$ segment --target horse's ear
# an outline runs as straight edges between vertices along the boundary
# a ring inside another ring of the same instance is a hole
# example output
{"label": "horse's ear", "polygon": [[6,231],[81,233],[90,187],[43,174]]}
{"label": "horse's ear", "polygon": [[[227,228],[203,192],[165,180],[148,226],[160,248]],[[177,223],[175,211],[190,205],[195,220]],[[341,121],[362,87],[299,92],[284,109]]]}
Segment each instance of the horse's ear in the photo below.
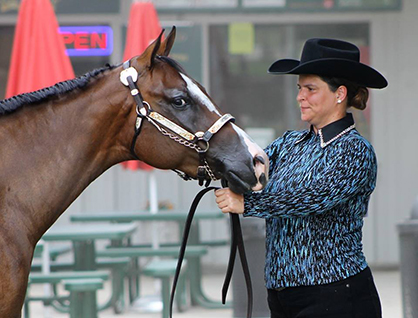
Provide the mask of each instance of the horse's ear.
{"label": "horse's ear", "polygon": [[150,58],[150,65],[149,63],[151,70],[153,67],[154,61],[157,54],[159,50],[161,45],[161,41],[163,34],[165,30],[163,28],[160,34],[156,40],[154,41],[155,43],[155,45],[152,51]]}
{"label": "horse's ear", "polygon": [[158,51],[158,54],[161,56],[168,56],[173,46],[176,35],[176,28],[177,27],[173,26],[169,34],[166,39],[162,42],[160,47]]}
{"label": "horse's ear", "polygon": [[164,32],[164,28],[156,40],[149,45],[141,55],[140,58],[145,60],[148,66],[151,68],[153,67],[155,57],[160,48],[161,44],[161,39]]}

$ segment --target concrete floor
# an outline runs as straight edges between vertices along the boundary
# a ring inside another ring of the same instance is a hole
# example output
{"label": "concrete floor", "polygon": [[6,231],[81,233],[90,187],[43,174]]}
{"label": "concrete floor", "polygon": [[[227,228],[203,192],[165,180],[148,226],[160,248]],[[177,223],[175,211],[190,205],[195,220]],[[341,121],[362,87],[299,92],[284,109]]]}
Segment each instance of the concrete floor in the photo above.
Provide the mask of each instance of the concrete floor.
{"label": "concrete floor", "polygon": [[[383,318],[402,318],[401,284],[399,271],[380,271],[374,270],[373,273],[375,278],[375,282],[380,295],[383,309]],[[207,309],[199,307],[190,307],[184,312],[174,312],[173,318],[233,318],[233,313],[232,309]],[[118,315],[114,314],[112,308],[99,313],[99,318],[161,318],[161,313],[157,312],[152,313],[130,308],[122,314]],[[203,284],[206,294],[215,300],[220,298],[221,291],[223,280],[223,275],[205,275],[203,279]],[[39,303],[36,302],[30,305],[31,318],[54,318],[69,317],[69,314],[64,314],[58,313],[51,308],[46,309]],[[152,297],[146,299],[152,299],[156,294],[156,282],[148,278],[144,278],[141,283],[143,287],[142,290],[142,295]],[[108,285],[98,293],[99,302],[106,300],[110,289]],[[30,291],[33,295],[38,294],[42,295],[43,291],[43,286],[33,286]],[[232,293],[229,298],[232,299]]]}

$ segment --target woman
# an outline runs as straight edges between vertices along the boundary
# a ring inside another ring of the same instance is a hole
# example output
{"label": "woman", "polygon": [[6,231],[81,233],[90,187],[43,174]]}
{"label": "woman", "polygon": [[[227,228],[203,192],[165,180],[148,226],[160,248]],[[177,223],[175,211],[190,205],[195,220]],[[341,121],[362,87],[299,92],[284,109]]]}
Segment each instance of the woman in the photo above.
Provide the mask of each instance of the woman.
{"label": "woman", "polygon": [[332,317],[339,318],[370,318],[381,317],[381,306],[371,273],[362,251],[362,234],[363,218],[367,213],[369,198],[375,187],[377,166],[374,150],[367,140],[357,132],[352,115],[346,111],[350,107],[365,109],[368,96],[368,88],[383,88],[387,86],[387,80],[374,69],[359,62],[359,49],[351,43],[329,39],[310,39],[305,43],[300,61],[287,59],[279,60],[271,65],[269,72],[275,74],[298,74],[298,98],[302,120],[310,124],[310,129],[303,131],[289,131],[269,145],[266,150],[270,160],[270,181],[262,192],[237,195],[227,188],[216,191],[216,202],[223,213],[235,213],[266,219],[266,254],[265,275],[269,306],[272,318],[316,318]]}

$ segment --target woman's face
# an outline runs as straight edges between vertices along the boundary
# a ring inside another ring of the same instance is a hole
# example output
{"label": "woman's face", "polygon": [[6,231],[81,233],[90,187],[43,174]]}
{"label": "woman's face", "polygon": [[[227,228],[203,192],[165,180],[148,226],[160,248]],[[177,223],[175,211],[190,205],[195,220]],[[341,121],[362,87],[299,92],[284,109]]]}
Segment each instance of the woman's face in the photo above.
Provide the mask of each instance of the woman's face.
{"label": "woman's face", "polygon": [[299,75],[298,86],[299,92],[297,96],[297,100],[300,106],[301,112],[301,120],[313,125],[316,130],[321,128],[345,116],[345,108],[341,104],[336,102],[339,100],[338,91],[334,92],[331,91],[327,83],[322,80],[318,75],[307,75],[303,74]]}

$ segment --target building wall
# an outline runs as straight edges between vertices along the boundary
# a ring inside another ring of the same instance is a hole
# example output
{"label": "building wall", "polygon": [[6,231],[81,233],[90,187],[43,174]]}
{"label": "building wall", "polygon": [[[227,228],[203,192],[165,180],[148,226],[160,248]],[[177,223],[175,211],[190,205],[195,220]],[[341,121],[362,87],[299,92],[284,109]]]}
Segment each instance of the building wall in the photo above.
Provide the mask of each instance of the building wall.
{"label": "building wall", "polygon": [[415,123],[418,113],[415,97],[416,83],[416,72],[418,68],[418,43],[416,39],[418,2],[414,0],[404,0],[401,11],[384,12],[328,13],[291,13],[248,15],[212,15],[205,17],[193,15],[169,16],[160,18],[172,20],[181,19],[206,23],[219,23],[239,21],[251,21],[255,23],[281,23],[285,24],[337,22],[365,22],[370,24],[370,54],[371,65],[383,73],[389,81],[389,87],[383,90],[371,90],[372,116],[371,124],[372,134],[371,141],[375,148],[379,162],[378,183],[371,200],[369,216],[365,219],[364,238],[364,247],[369,263],[376,266],[390,267],[399,265],[399,243],[396,224],[409,217],[410,211],[418,193],[417,179],[418,175],[418,142]]}
{"label": "building wall", "polygon": [[[390,86],[383,91],[375,90],[371,92],[372,110],[372,134],[371,141],[375,148],[379,163],[378,185],[372,197],[369,215],[365,220],[364,243],[366,254],[371,265],[396,266],[399,262],[396,224],[409,216],[412,205],[418,193],[417,181],[418,173],[418,144],[415,122],[418,117],[418,108],[415,100],[418,45],[415,34],[417,28],[418,2],[414,0],[403,0],[403,8],[399,11],[363,12],[244,14],[205,14],[187,13],[179,15],[161,14],[160,19],[174,24],[189,21],[202,24],[204,85],[209,89],[208,26],[212,24],[239,21],[259,23],[295,24],[334,22],[367,22],[370,26],[370,55],[371,65],[386,75]],[[125,171],[119,166],[115,166],[95,181],[69,208],[57,222],[68,223],[70,214],[100,211],[131,211],[145,208],[148,200],[148,173]],[[174,173],[157,171],[158,194],[160,201],[169,201],[174,207],[184,209],[186,213],[190,203],[199,189],[195,183],[182,181]],[[123,49],[122,44],[122,26],[128,19],[129,1],[122,1],[122,10],[120,15],[58,15],[59,23],[79,21],[109,23],[115,31],[115,49],[111,63],[121,63]],[[205,221],[202,234],[206,238],[224,238],[228,236],[228,226],[226,221]],[[208,263],[222,265],[227,262],[228,248],[222,248],[208,255]],[[164,240],[170,240],[178,233],[174,226],[159,226]],[[140,232],[136,239],[144,241],[150,238],[150,227],[140,224]],[[201,208],[215,208],[213,194],[208,194],[202,203]],[[2,17],[0,24],[14,24],[15,17]]]}
{"label": "building wall", "polygon": [[387,89],[373,94],[374,105],[372,116],[373,124],[373,141],[379,160],[380,167],[378,184],[374,199],[374,261],[379,264],[389,264],[398,263],[399,243],[397,237],[396,224],[409,216],[413,204],[418,193],[417,179],[418,175],[418,141],[416,131],[416,119],[418,115],[418,110],[415,99],[415,93],[417,81],[415,75],[418,68],[418,62],[415,57],[418,53],[418,47],[416,39],[418,2],[413,0],[404,0],[401,13],[381,14],[372,17],[371,33],[373,50],[372,55],[373,64],[386,75],[390,84]]}
{"label": "building wall", "polygon": [[[402,11],[392,12],[336,13],[304,13],[250,14],[221,15],[205,14],[160,15],[161,21],[189,21],[203,24],[203,38],[207,39],[208,26],[212,24],[239,21],[250,21],[256,23],[273,23],[284,24],[338,22],[365,22],[370,24],[371,64],[386,76],[390,84],[385,90],[371,90],[372,109],[371,140],[377,153],[379,164],[378,184],[371,201],[369,216],[365,219],[364,240],[366,254],[370,264],[378,266],[395,266],[399,263],[398,250],[398,236],[396,230],[396,224],[409,216],[410,210],[417,194],[416,180],[418,175],[418,144],[415,131],[415,120],[418,116],[418,108],[415,104],[415,70],[418,70],[418,63],[415,58],[418,54],[418,46],[414,36],[416,25],[415,17],[418,13],[418,2],[411,0],[404,0]],[[146,199],[147,177],[144,172],[125,172],[119,167],[115,167],[94,183],[69,210],[66,214],[97,210],[131,210],[143,206]],[[186,211],[194,193],[198,191],[198,186],[178,180],[174,174],[158,172],[160,199],[168,200]],[[228,227],[223,223],[219,232],[219,224],[208,223],[202,234],[207,237],[227,236]],[[208,259],[217,265],[227,258],[227,250],[222,250]],[[204,85],[208,87],[208,60],[206,51],[204,58]],[[210,197],[203,203],[203,207],[215,208]],[[144,232],[141,239],[146,239],[149,233]],[[164,235],[169,239],[173,234],[168,233]]]}

